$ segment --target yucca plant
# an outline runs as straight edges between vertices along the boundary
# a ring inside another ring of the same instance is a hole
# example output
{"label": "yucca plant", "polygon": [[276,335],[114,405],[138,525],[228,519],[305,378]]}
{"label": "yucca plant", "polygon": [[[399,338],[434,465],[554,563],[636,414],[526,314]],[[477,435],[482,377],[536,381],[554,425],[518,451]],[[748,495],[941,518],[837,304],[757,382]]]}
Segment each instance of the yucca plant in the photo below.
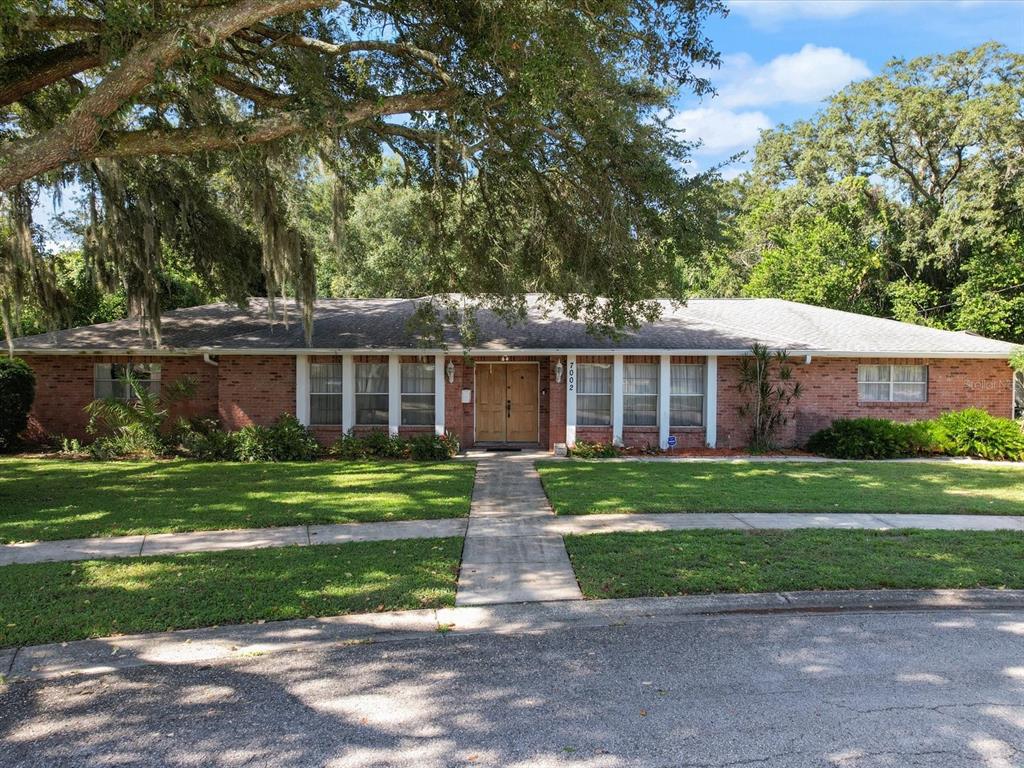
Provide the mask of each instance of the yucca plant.
{"label": "yucca plant", "polygon": [[775,438],[779,429],[788,422],[786,407],[802,393],[800,383],[793,380],[788,351],[782,350],[771,352],[765,345],[753,344],[750,357],[742,357],[738,388],[741,393],[749,396],[750,400],[739,407],[741,417],[751,419],[751,433],[750,448],[756,452],[768,451],[775,447]]}

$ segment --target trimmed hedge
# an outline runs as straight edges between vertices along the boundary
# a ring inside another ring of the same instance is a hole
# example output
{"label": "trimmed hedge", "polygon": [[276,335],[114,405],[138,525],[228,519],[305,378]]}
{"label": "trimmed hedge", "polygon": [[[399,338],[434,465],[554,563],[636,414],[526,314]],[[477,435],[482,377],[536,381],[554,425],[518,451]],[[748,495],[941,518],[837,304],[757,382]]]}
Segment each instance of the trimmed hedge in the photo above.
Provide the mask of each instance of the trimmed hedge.
{"label": "trimmed hedge", "polygon": [[936,447],[929,422],[902,423],[885,419],[869,418],[835,420],[831,426],[812,435],[807,444],[810,451],[832,457],[848,459],[887,459],[908,457],[930,452]]}
{"label": "trimmed hedge", "polygon": [[1010,419],[995,417],[980,409],[973,408],[946,413],[936,419],[907,423],[875,418],[840,419],[811,436],[807,444],[808,451],[832,457],[848,459],[880,459],[903,458],[925,455],[973,456],[994,460],[1024,460],[1024,433],[1020,424]]}
{"label": "trimmed hedge", "polygon": [[407,439],[381,431],[374,431],[361,436],[351,432],[341,437],[331,447],[330,454],[336,458],[352,460],[377,459],[409,459],[427,461],[447,460],[457,454],[460,448],[459,440],[452,432],[441,435],[426,433]]}

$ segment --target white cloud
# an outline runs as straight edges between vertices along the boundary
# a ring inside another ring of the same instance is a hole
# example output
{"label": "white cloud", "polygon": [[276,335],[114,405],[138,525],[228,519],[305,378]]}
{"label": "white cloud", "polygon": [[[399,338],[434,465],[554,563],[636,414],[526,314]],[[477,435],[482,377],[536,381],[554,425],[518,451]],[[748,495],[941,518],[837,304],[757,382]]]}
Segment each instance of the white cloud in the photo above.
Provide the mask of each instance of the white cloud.
{"label": "white cloud", "polygon": [[764,65],[759,65],[746,53],[724,56],[719,74],[709,73],[718,91],[716,104],[729,108],[788,103],[813,103],[829,96],[852,81],[866,77],[871,74],[865,62],[836,47],[820,47],[808,43],[796,53],[779,55]]}
{"label": "white cloud", "polygon": [[771,127],[774,123],[767,115],[759,111],[738,112],[714,107],[702,107],[679,111],[670,119],[669,124],[671,128],[685,130],[684,138],[688,140],[700,139],[703,143],[701,153],[722,153],[752,147],[757,141],[760,131]]}

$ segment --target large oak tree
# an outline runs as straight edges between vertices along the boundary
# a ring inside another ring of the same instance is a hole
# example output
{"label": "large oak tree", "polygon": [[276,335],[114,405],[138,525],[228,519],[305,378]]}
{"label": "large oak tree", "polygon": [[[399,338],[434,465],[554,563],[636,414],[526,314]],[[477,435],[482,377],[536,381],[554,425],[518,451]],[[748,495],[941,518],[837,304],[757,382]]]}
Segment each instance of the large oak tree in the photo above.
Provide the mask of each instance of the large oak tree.
{"label": "large oak tree", "polygon": [[0,180],[7,226],[0,263],[0,299],[8,337],[19,301],[27,297],[56,312],[61,304],[31,220],[32,201],[50,190],[80,191],[84,248],[99,282],[122,290],[159,340],[159,268],[170,248],[222,295],[241,301],[256,283],[273,295],[293,290],[308,314],[316,284],[311,248],[296,221],[302,186],[311,179],[332,182],[333,247],[345,259],[345,224],[350,198],[378,170],[382,154],[399,158],[406,179],[428,195],[419,226],[437,235],[437,253],[456,254],[459,269],[440,257],[425,282],[438,292],[461,290],[510,308],[522,290],[545,290],[600,327],[620,327],[656,311],[646,301],[655,291],[682,295],[673,256],[658,247],[667,220],[689,207],[693,182],[681,171],[689,146],[663,124],[664,110],[678,89],[707,90],[694,68],[718,61],[701,28],[708,15],[724,12],[720,0],[353,0],[329,3],[306,0],[38,0],[4,4],[0,17]]}

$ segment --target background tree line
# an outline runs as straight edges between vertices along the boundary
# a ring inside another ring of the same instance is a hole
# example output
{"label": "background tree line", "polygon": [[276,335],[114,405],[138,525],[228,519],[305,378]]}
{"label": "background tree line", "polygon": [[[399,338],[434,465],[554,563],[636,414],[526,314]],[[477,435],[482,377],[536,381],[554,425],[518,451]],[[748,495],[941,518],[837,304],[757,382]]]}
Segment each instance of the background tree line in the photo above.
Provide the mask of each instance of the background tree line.
{"label": "background tree line", "polygon": [[[1024,342],[1024,57],[992,43],[969,51],[891,63],[879,76],[853,84],[831,98],[814,118],[764,132],[755,149],[750,171],[728,182],[714,172],[684,179],[669,205],[656,206],[663,222],[644,231],[642,248],[615,261],[615,270],[646,258],[674,265],[675,277],[649,275],[641,287],[650,296],[678,285],[690,296],[771,296]],[[498,254],[536,254],[538,231],[553,221],[533,221],[513,206],[503,206],[495,226],[492,191],[471,177],[454,194],[415,174],[403,154],[389,150],[354,167],[340,197],[336,174],[312,163],[282,185],[296,230],[315,261],[315,291],[318,296],[415,296],[462,290],[499,293],[542,289],[559,282],[543,277],[558,261],[527,270],[513,259],[482,278],[476,273],[490,243]],[[129,304],[124,290],[112,293],[98,289],[90,260],[72,251],[56,257],[58,280],[73,309],[73,325],[123,317]],[[163,310],[227,297],[217,279],[196,269],[184,243],[164,242],[157,283]],[[26,330],[41,330],[45,318],[28,304]],[[258,234],[234,249],[257,251]],[[258,277],[249,279],[248,292],[266,290]],[[69,224],[87,238],[87,222]],[[603,268],[596,260],[586,270]]]}

